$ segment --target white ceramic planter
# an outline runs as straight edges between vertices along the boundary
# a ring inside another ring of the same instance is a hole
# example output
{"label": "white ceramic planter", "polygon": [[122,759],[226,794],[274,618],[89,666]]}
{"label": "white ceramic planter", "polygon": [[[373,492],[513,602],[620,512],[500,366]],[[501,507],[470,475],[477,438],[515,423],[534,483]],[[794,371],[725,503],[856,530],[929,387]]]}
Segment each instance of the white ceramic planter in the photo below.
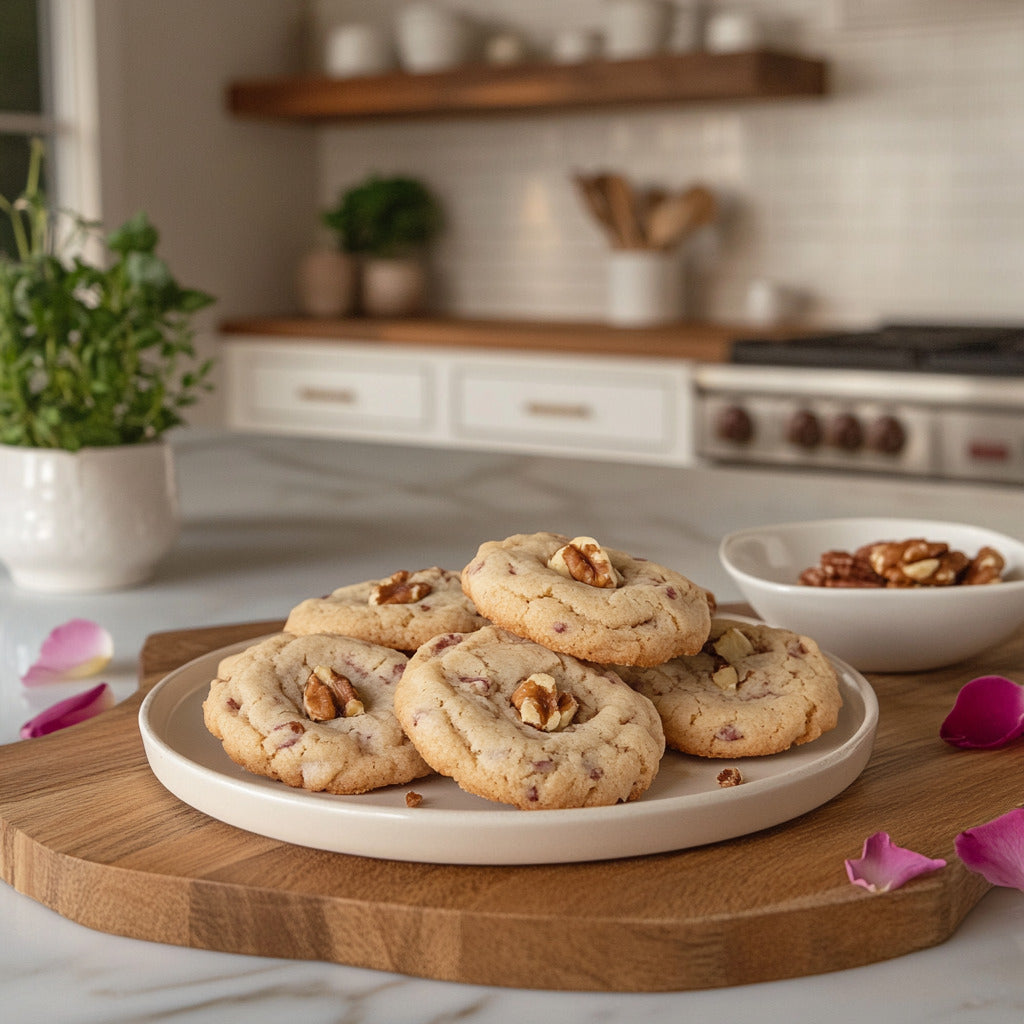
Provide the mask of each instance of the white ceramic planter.
{"label": "white ceramic planter", "polygon": [[24,448],[0,445],[0,557],[18,586],[48,592],[81,592],[111,590],[136,585],[150,577],[161,558],[172,548],[181,528],[172,448],[161,441],[149,444],[88,448],[76,453],[50,449]]}
{"label": "white ceramic planter", "polygon": [[413,315],[422,311],[426,299],[427,277],[425,264],[420,257],[397,258],[393,259],[377,257],[365,259],[362,269],[362,308],[365,315],[381,317],[399,317]]}

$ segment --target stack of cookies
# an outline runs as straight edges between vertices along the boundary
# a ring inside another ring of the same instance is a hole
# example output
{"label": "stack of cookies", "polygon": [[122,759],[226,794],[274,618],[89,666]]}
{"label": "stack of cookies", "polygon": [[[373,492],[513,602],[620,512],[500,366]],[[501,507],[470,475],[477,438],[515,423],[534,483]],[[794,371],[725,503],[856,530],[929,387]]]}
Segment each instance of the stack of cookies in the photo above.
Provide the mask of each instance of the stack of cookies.
{"label": "stack of cookies", "polygon": [[409,782],[436,771],[471,793],[524,810],[608,805],[638,798],[652,785],[667,746],[694,756],[728,758],[767,755],[816,738],[836,725],[841,702],[835,671],[811,639],[778,629],[715,617],[713,596],[672,569],[600,545],[595,539],[544,532],[485,542],[460,574],[435,567],[342,587],[326,597],[303,600],[289,615],[283,632],[221,662],[204,707],[205,722],[233,760],[254,772],[311,790],[350,794]]}

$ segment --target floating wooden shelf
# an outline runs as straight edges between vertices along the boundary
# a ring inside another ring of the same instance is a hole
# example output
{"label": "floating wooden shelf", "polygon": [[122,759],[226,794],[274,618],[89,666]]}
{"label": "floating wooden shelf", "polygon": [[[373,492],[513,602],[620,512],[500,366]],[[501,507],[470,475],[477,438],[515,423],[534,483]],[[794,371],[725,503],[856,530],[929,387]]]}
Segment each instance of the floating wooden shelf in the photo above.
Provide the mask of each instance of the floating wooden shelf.
{"label": "floating wooden shelf", "polygon": [[234,115],[307,121],[380,119],[545,110],[672,102],[761,99],[822,95],[828,90],[825,62],[768,50],[731,54],[691,53],[621,61],[595,60],[573,65],[531,63],[512,67],[472,64],[450,71],[425,74],[396,73],[347,79],[307,76],[237,81],[228,85],[228,107]]}
{"label": "floating wooden shelf", "polygon": [[223,335],[299,341],[360,341],[399,345],[476,349],[566,352],[599,355],[655,356],[713,362],[728,361],[732,341],[739,337],[776,337],[795,332],[795,326],[770,330],[732,325],[691,321],[658,327],[622,328],[599,323],[423,317],[395,319],[361,318],[317,319],[294,316],[257,316],[232,318],[219,325]]}

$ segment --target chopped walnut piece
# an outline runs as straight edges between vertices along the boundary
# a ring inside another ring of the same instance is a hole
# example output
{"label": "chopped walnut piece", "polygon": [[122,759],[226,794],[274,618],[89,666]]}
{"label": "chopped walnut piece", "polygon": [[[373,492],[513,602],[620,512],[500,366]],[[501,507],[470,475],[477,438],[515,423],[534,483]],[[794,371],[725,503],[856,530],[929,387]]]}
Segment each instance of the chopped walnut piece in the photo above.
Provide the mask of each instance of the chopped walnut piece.
{"label": "chopped walnut piece", "polygon": [[947,544],[927,541],[921,538],[914,538],[909,540],[897,542],[881,542],[871,546],[867,557],[873,569],[893,586],[946,586],[956,584],[959,575],[970,562],[963,553],[950,551]]}
{"label": "chopped walnut piece", "polygon": [[306,681],[303,691],[303,704],[306,713],[311,720],[317,722],[331,721],[340,716],[348,718],[364,713],[364,706],[351,682],[332,668],[320,665],[315,667]]}
{"label": "chopped walnut piece", "polygon": [[712,644],[714,651],[728,662],[732,664],[753,653],[754,647],[748,636],[735,627],[730,627],[721,634]]}
{"label": "chopped walnut piece", "polygon": [[408,582],[411,575],[408,571],[400,570],[387,579],[380,582],[372,588],[368,600],[369,605],[396,604],[409,604],[418,602],[427,596],[432,592],[432,586],[423,580],[413,583]]}
{"label": "chopped walnut piece", "polygon": [[1002,555],[996,549],[986,546],[981,548],[966,570],[962,582],[968,585],[984,585],[1001,582],[1005,561]]}
{"label": "chopped walnut piece", "polygon": [[407,807],[413,808],[417,807],[421,804],[423,799],[422,794],[415,791],[408,791],[405,796],[405,800]]}
{"label": "chopped walnut piece", "polygon": [[712,680],[718,688],[724,691],[735,690],[739,681],[738,673],[735,667],[729,664],[725,664],[715,669],[712,674]]}
{"label": "chopped walnut piece", "polygon": [[592,537],[576,537],[557,551],[548,561],[548,567],[566,577],[598,588],[613,589],[619,586],[620,578],[606,551]]}
{"label": "chopped walnut piece", "polygon": [[523,681],[512,694],[511,703],[518,711],[523,722],[546,732],[552,732],[564,728],[570,724],[579,705],[571,693],[559,693],[555,679],[547,673],[534,673]]}
{"label": "chopped walnut piece", "polygon": [[862,548],[852,553],[838,550],[827,551],[821,555],[819,566],[807,569],[800,575],[800,582],[805,585],[840,588],[880,588],[886,586],[886,580],[875,572],[867,558],[867,548]]}
{"label": "chopped walnut piece", "polygon": [[742,775],[739,769],[734,767],[724,769],[718,773],[717,778],[718,785],[723,788],[728,788],[740,785],[743,781]]}

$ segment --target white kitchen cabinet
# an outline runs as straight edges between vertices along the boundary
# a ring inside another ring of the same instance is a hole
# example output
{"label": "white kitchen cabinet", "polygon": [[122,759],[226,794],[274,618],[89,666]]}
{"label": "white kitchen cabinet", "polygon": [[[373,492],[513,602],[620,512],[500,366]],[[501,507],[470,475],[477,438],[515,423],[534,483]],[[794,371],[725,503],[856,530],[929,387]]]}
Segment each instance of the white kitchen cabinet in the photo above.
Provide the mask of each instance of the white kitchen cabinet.
{"label": "white kitchen cabinet", "polygon": [[489,351],[437,346],[407,346],[355,341],[288,340],[234,335],[223,339],[227,382],[226,420],[229,427],[243,431],[427,444],[441,447],[507,450],[685,465],[694,463],[690,362],[663,357],[570,355],[530,351]]}
{"label": "white kitchen cabinet", "polygon": [[432,438],[437,430],[435,369],[429,358],[409,357],[352,346],[331,346],[298,343],[269,344],[234,341],[226,347],[228,426],[256,432],[401,440],[405,441]]}

